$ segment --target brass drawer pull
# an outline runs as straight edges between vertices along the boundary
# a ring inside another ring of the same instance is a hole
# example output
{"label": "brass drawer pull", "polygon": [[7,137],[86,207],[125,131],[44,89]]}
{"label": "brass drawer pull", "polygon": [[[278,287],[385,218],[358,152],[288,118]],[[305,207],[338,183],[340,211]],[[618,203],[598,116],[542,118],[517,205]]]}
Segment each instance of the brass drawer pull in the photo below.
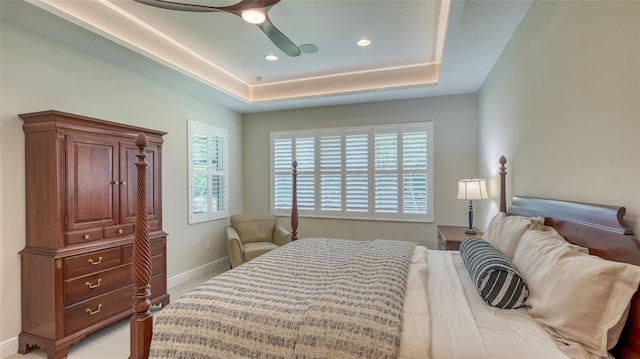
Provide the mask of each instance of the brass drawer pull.
{"label": "brass drawer pull", "polygon": [[94,285],[93,286],[90,282],[86,282],[85,284],[88,288],[93,289],[99,287],[101,283],[101,278],[100,278],[96,281],[98,282]]}
{"label": "brass drawer pull", "polygon": [[120,184],[119,183],[118,181],[112,181],[111,184],[116,185]]}
{"label": "brass drawer pull", "polygon": [[124,233],[123,232],[123,229],[118,229],[117,233],[120,234]]}
{"label": "brass drawer pull", "polygon": [[89,234],[86,234],[82,237],[86,240],[89,240],[90,239],[90,235]]}
{"label": "brass drawer pull", "polygon": [[98,304],[97,310],[93,311],[89,308],[86,309],[86,311],[89,315],[93,315],[99,313],[101,310],[102,304]]}
{"label": "brass drawer pull", "polygon": [[120,184],[124,186],[126,186],[126,181],[122,181]]}
{"label": "brass drawer pull", "polygon": [[92,265],[97,265],[101,263],[103,257],[101,255],[98,260],[99,261],[94,262],[93,259],[88,259],[88,262]]}

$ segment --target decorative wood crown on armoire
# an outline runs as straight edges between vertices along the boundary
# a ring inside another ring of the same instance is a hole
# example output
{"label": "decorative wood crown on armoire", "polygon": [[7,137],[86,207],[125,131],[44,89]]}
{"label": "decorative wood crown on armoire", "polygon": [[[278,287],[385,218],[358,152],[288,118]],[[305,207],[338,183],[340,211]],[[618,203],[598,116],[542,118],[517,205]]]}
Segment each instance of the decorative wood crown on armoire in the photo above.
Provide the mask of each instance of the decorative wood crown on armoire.
{"label": "decorative wood crown on armoire", "polygon": [[45,111],[18,115],[24,121],[26,170],[26,246],[21,252],[22,331],[19,336],[19,352],[24,354],[34,345],[46,350],[49,359],[66,358],[70,345],[77,343],[86,335],[132,314],[133,297],[134,291],[131,270],[136,217],[137,179],[135,138],[141,131],[148,137],[146,183],[148,218],[152,254],[151,285],[151,303],[165,305],[169,302],[166,280],[166,233],[162,230],[161,171],[161,151],[164,132],[115,123],[57,111]]}

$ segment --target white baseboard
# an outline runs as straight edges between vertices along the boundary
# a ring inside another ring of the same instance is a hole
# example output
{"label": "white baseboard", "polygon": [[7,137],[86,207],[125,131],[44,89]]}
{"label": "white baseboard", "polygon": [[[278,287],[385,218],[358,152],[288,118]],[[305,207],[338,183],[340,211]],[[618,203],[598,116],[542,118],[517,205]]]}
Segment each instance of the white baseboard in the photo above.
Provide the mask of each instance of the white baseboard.
{"label": "white baseboard", "polygon": [[[197,277],[209,274],[211,275],[218,274],[230,269],[229,257],[224,257],[188,271],[182,273],[167,279],[167,287],[169,288],[183,283]],[[0,342],[0,358],[4,358],[17,353],[18,349],[18,336]]]}
{"label": "white baseboard", "polygon": [[18,349],[18,338],[16,335],[16,337],[8,339],[4,341],[0,342],[0,358],[4,358],[17,353]]}
{"label": "white baseboard", "polygon": [[230,269],[230,263],[228,257],[224,257],[214,261],[193,269],[179,274],[174,276],[167,279],[167,287],[170,288],[183,283],[197,277],[209,274],[213,275],[218,274]]}

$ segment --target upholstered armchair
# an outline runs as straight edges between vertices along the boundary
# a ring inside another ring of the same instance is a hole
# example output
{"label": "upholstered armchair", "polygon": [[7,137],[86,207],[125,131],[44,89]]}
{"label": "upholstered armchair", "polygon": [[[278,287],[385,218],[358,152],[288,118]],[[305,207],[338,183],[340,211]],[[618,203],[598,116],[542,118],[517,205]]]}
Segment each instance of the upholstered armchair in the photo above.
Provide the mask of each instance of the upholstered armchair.
{"label": "upholstered armchair", "polygon": [[227,243],[228,253],[232,267],[234,268],[271,250],[291,242],[291,234],[284,228],[276,223],[276,218],[275,214],[255,215],[237,214],[230,217],[230,225],[225,228]]}

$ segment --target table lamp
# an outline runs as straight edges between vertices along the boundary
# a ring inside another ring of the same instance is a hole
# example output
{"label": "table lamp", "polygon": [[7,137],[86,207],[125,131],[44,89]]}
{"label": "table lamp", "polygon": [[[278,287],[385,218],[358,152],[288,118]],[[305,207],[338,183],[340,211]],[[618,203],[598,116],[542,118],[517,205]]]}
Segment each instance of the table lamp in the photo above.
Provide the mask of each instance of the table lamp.
{"label": "table lamp", "polygon": [[485,179],[463,179],[458,181],[458,194],[457,198],[460,199],[469,200],[469,227],[464,233],[471,234],[477,234],[473,227],[473,200],[487,199],[488,197],[486,187],[486,183]]}

